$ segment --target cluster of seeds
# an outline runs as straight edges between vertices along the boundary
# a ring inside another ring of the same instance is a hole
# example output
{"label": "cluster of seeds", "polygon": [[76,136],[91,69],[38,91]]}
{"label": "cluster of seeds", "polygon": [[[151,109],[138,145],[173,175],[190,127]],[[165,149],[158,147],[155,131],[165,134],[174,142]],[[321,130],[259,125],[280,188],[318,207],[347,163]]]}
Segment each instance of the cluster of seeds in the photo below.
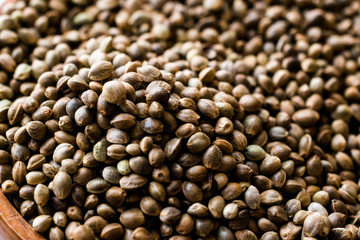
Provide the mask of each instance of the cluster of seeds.
{"label": "cluster of seeds", "polygon": [[291,1],[205,0],[170,1],[162,0],[20,0],[3,6],[0,21],[0,189],[35,230],[50,240],[141,239],[151,240],[164,239],[176,240],[207,239],[232,240],[355,239],[360,237],[360,184],[358,179],[360,163],[360,29],[359,0],[295,0]]}

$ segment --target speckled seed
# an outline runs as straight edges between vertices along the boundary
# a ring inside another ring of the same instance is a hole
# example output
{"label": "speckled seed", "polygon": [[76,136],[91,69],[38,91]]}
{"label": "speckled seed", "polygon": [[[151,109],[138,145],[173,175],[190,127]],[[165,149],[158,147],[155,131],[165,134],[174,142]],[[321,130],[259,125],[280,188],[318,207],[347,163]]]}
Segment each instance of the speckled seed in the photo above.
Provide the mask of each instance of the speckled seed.
{"label": "speckled seed", "polygon": [[70,195],[71,191],[72,182],[71,178],[66,172],[60,171],[55,176],[53,181],[53,185],[52,190],[57,198],[61,199],[65,199],[66,198]]}
{"label": "speckled seed", "polygon": [[105,100],[110,103],[117,104],[121,104],[125,102],[126,98],[126,90],[125,86],[119,81],[113,80],[112,81],[106,82],[103,87],[103,95]]}
{"label": "speckled seed", "polygon": [[86,187],[87,191],[91,193],[98,194],[105,192],[110,186],[110,184],[103,179],[99,178],[97,178],[95,179],[91,180],[87,183]]}

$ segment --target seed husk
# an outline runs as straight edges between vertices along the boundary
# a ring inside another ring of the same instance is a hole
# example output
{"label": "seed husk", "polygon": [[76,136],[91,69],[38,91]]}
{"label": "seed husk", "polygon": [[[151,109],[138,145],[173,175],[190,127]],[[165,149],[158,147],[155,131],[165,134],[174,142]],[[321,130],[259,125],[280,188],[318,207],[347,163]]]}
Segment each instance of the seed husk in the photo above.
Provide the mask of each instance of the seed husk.
{"label": "seed husk", "polygon": [[221,165],[222,161],[222,153],[219,147],[212,145],[205,151],[203,155],[202,162],[206,168],[213,170],[214,170],[218,169]]}
{"label": "seed husk", "polygon": [[132,208],[123,212],[120,216],[120,221],[125,227],[130,228],[135,228],[144,224],[145,220],[145,219],[144,215],[140,209],[136,208]]}
{"label": "seed husk", "polygon": [[122,237],[124,230],[123,232],[123,227],[118,223],[111,223],[103,228],[101,232],[100,237],[106,240],[114,239]]}
{"label": "seed husk", "polygon": [[264,150],[259,146],[257,145],[251,145],[247,146],[244,152],[245,156],[249,159],[253,161],[257,161],[265,158],[266,154]]}
{"label": "seed husk", "polygon": [[52,222],[52,217],[49,215],[39,215],[33,220],[33,224],[32,225],[35,230],[42,233],[47,231],[50,227]]}
{"label": "seed husk", "polygon": [[88,74],[88,77],[92,80],[97,81],[101,81],[109,77],[112,73],[113,67],[111,63],[107,61],[100,61],[92,65]]}
{"label": "seed husk", "polygon": [[45,206],[47,203],[50,197],[50,192],[47,186],[46,186],[42,184],[38,184],[35,188],[34,195],[34,200],[37,204],[41,206]]}
{"label": "seed husk", "polygon": [[244,196],[246,204],[247,204],[250,209],[257,209],[260,205],[260,194],[257,188],[256,187],[251,185],[246,191]]}
{"label": "seed husk", "polygon": [[292,118],[295,122],[301,126],[306,127],[312,126],[313,125],[318,121],[320,117],[318,113],[318,112],[315,111],[310,109],[303,109],[294,113],[294,114],[292,117]]}
{"label": "seed husk", "polygon": [[277,204],[281,202],[283,198],[279,192],[275,190],[270,189],[265,191],[260,194],[260,202],[265,205],[270,205]]}
{"label": "seed husk", "polygon": [[291,222],[290,222],[286,224],[281,226],[280,231],[280,235],[282,239],[296,239],[296,237],[300,234],[301,228],[300,226],[297,226]]}
{"label": "seed husk", "polygon": [[211,143],[211,142],[208,136],[205,134],[201,132],[197,132],[190,137],[187,143],[187,146],[190,151],[194,153],[198,153],[202,151],[208,147]]}
{"label": "seed husk", "polygon": [[84,225],[88,227],[96,234],[100,233],[104,227],[108,225],[108,223],[105,219],[100,216],[92,216],[84,222]]}
{"label": "seed husk", "polygon": [[66,198],[70,195],[71,191],[72,181],[70,176],[66,172],[60,171],[55,176],[53,180],[53,186],[52,190],[57,198],[61,199],[65,199]]}
{"label": "seed husk", "polygon": [[96,194],[102,193],[106,191],[109,188],[110,184],[103,179],[97,178],[92,180],[91,180],[86,184],[86,188],[88,192]]}
{"label": "seed husk", "polygon": [[321,231],[324,226],[324,221],[320,213],[315,212],[310,214],[306,217],[306,218],[304,222],[304,234],[309,237],[313,237],[317,235]]}
{"label": "seed husk", "polygon": [[92,240],[90,239],[95,239],[95,237],[94,233],[91,228],[85,225],[82,225],[78,226],[73,230],[71,235],[74,240],[78,240],[87,239]]}
{"label": "seed husk", "polygon": [[133,173],[128,176],[123,176],[120,180],[120,187],[125,190],[135,190],[140,188],[146,184],[148,180],[144,177],[140,175]]}
{"label": "seed husk", "polygon": [[103,87],[103,96],[106,101],[113,104],[121,104],[125,102],[126,98],[126,90],[125,86],[119,81],[114,80],[107,82],[106,82]]}
{"label": "seed husk", "polygon": [[225,203],[224,199],[220,196],[216,196],[211,199],[210,200],[208,206],[209,211],[211,215],[215,218],[222,218],[223,216],[223,211],[225,207]]}
{"label": "seed husk", "polygon": [[47,179],[43,172],[39,171],[32,171],[28,173],[27,173],[25,177],[26,177],[26,182],[31,185],[37,185],[45,182]]}

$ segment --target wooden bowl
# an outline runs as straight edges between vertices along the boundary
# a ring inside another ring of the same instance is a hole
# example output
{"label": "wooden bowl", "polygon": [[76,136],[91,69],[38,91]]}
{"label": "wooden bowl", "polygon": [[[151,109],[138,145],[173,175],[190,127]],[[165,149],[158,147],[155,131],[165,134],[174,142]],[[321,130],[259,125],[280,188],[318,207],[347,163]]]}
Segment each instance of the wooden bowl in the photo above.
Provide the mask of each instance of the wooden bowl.
{"label": "wooden bowl", "polygon": [[33,229],[29,224],[17,211],[8,200],[0,189],[0,239],[9,240],[45,240],[42,236],[33,230]]}

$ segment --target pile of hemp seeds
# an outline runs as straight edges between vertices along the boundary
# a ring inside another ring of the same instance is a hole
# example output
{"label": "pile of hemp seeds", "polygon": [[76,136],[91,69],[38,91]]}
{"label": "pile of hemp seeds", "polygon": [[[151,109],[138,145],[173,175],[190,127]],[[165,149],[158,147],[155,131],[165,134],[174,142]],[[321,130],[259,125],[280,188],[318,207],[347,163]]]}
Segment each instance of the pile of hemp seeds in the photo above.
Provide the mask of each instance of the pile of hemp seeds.
{"label": "pile of hemp seeds", "polygon": [[338,239],[353,240],[360,238],[360,133],[360,2],[356,0],[185,0],[181,1],[147,0],[20,0],[3,6],[0,22],[0,177],[1,189],[21,215],[44,237],[51,240],[113,240],[117,239],[134,240],[189,240],[193,239],[246,240]]}

